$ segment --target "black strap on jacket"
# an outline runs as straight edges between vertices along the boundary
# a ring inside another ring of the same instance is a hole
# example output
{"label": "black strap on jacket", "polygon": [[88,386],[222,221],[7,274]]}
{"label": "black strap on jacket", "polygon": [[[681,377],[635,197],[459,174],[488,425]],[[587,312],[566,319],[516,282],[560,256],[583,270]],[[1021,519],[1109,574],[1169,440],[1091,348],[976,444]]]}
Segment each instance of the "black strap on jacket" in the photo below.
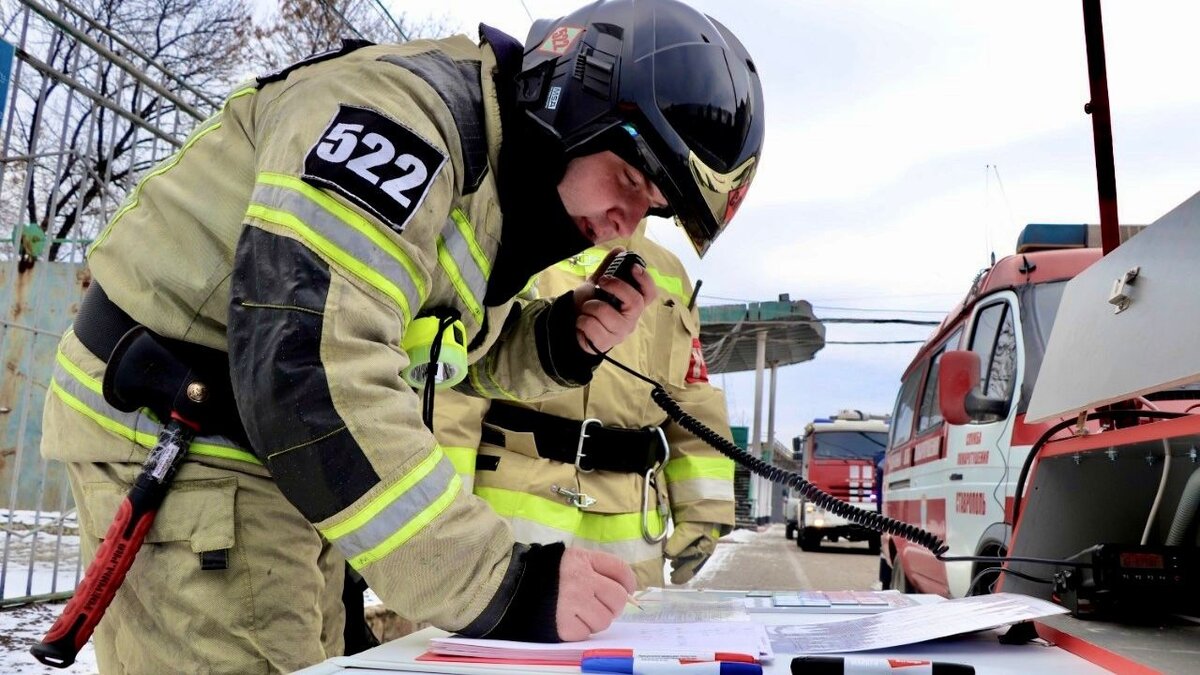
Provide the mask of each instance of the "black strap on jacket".
{"label": "black strap on jacket", "polygon": [[109,299],[99,283],[93,281],[86,291],[73,325],[76,336],[85,347],[104,362],[108,362],[117,343],[126,333],[138,325],[136,321]]}
{"label": "black strap on jacket", "polygon": [[483,421],[507,431],[533,433],[538,454],[542,458],[569,464],[576,463],[581,434],[585,433],[579,466],[585,470],[599,470],[643,475],[666,461],[668,452],[661,431],[655,428],[631,429],[591,423],[584,430],[584,422],[494,401]]}

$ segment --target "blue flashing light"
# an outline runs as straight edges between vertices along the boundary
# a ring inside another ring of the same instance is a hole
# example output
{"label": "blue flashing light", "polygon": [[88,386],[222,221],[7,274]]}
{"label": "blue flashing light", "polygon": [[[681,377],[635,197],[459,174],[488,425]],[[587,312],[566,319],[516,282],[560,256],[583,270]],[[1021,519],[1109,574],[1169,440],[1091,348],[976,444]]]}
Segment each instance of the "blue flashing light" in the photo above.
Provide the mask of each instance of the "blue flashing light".
{"label": "blue flashing light", "polygon": [[1045,224],[1033,223],[1025,226],[1019,236],[1016,247],[1016,253],[1021,254],[1044,250],[1088,248],[1088,224]]}

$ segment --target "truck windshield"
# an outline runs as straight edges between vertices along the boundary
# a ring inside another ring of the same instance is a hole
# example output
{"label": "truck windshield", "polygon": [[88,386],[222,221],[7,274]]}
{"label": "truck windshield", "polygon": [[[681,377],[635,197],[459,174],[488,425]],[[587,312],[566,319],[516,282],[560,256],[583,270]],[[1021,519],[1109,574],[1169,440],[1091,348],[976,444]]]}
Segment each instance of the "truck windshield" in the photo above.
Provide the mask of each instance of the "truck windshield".
{"label": "truck windshield", "polygon": [[842,431],[815,432],[813,442],[813,457],[824,459],[849,459],[874,460],[886,447],[886,432]]}
{"label": "truck windshield", "polygon": [[1034,314],[1032,324],[1040,343],[1043,347],[1047,344],[1066,285],[1066,281],[1036,284],[1032,289]]}

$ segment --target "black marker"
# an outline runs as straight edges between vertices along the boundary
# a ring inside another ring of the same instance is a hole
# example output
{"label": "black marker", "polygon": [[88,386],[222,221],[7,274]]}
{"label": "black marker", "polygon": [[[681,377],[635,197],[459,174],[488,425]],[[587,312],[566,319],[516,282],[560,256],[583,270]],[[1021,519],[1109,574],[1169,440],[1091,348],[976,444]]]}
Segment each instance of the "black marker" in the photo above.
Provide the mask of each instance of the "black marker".
{"label": "black marker", "polygon": [[973,675],[975,671],[973,666],[961,664],[901,658],[855,656],[842,657],[837,656],[804,656],[794,658],[791,663],[791,675],[897,675]]}

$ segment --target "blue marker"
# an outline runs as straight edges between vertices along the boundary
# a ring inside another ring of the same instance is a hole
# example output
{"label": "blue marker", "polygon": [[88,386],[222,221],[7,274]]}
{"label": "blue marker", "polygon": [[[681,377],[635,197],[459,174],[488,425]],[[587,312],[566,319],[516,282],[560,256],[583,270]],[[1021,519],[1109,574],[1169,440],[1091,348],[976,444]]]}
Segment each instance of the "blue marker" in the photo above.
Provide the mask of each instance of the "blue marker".
{"label": "blue marker", "polygon": [[637,657],[606,657],[584,658],[581,663],[582,673],[597,673],[631,675],[762,675],[762,666],[756,663],[683,660],[676,657],[635,656]]}

